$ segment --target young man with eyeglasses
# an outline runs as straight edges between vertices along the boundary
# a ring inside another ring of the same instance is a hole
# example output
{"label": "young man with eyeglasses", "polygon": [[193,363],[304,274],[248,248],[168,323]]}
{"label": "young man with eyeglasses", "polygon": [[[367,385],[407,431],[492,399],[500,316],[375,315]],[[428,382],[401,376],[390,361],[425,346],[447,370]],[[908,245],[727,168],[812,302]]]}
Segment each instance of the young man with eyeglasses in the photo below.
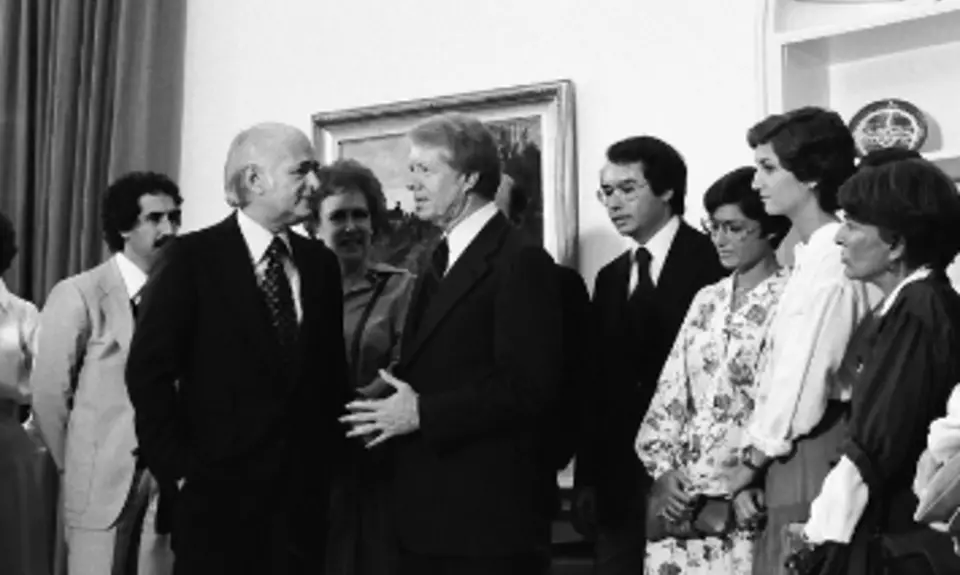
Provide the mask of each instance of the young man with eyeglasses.
{"label": "young man with eyeglasses", "polygon": [[671,145],[648,135],[621,140],[608,148],[597,195],[617,230],[628,240],[631,248],[601,269],[596,280],[592,306],[593,338],[597,361],[587,409],[585,439],[577,458],[574,503],[578,523],[596,527],[597,575],[641,574],[645,555],[644,505],[651,481],[634,453],[634,439],[657,385],[658,376],[693,297],[703,286],[716,282],[725,274],[710,240],[683,221],[687,171],[684,160]]}

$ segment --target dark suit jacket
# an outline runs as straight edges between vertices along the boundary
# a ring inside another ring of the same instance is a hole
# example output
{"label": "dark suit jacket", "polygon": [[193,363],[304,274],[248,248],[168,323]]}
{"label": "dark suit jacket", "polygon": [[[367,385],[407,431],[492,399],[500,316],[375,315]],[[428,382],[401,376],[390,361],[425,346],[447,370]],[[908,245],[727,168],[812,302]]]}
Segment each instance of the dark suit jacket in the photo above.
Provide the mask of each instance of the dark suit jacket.
{"label": "dark suit jacket", "polygon": [[549,458],[553,471],[563,471],[575,454],[583,421],[583,397],[588,390],[590,331],[590,297],[582,276],[574,269],[558,265],[559,281],[562,307],[563,335],[563,351],[562,362],[564,367],[563,382],[554,414],[550,417],[548,450]]}
{"label": "dark suit jacket", "polygon": [[548,415],[546,424],[543,428],[543,446],[541,450],[544,460],[544,496],[545,514],[555,519],[561,510],[561,501],[557,474],[565,469],[575,454],[582,438],[583,426],[586,413],[583,400],[589,389],[588,382],[590,375],[590,297],[583,278],[575,269],[557,265],[558,281],[561,298],[561,310],[563,326],[563,350],[561,361],[564,371],[560,388],[554,407]]}
{"label": "dark suit jacket", "polygon": [[[278,342],[235,214],[217,225],[181,237],[171,244],[146,285],[126,369],[128,391],[136,412],[136,429],[142,458],[160,480],[187,480],[180,500],[189,521],[193,507],[215,508],[221,500],[224,508],[241,514],[282,505],[303,512],[309,537],[313,528],[322,529],[327,477],[344,453],[345,429],[336,421],[349,397],[343,330],[342,290],[338,261],[322,243],[290,234],[292,257],[299,272],[303,317],[300,325],[298,362],[291,370],[281,367]],[[311,523],[305,514],[320,513]]]}
{"label": "dark suit jacket", "polygon": [[703,287],[716,282],[727,273],[720,264],[714,247],[708,238],[685,223],[681,223],[651,296],[627,298],[631,261],[628,251],[602,268],[597,277],[592,305],[593,337],[596,360],[591,392],[586,395],[590,401],[587,436],[583,450],[578,455],[576,482],[578,486],[594,486],[597,490],[598,518],[601,524],[614,524],[623,519],[649,481],[634,451],[636,435],[656,388],[660,372],[694,295]]}
{"label": "dark suit jacket", "polygon": [[[402,547],[417,554],[452,556],[498,556],[532,552],[548,535],[548,519],[541,508],[542,467],[538,453],[540,430],[555,399],[561,376],[562,327],[559,294],[554,263],[541,247],[529,241],[498,212],[452,265],[423,315],[417,333],[412,332],[412,316],[408,318],[401,358],[394,372],[419,393],[420,431],[395,440],[395,506],[397,527]],[[421,273],[410,310],[416,310],[425,274]]]}

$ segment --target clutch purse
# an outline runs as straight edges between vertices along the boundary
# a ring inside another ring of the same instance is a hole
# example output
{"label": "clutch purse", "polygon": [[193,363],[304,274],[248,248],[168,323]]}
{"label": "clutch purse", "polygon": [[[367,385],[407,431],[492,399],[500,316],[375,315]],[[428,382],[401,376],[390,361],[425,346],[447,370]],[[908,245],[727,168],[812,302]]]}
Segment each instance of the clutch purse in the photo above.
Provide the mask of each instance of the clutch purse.
{"label": "clutch purse", "polygon": [[677,539],[700,539],[708,537],[721,537],[733,531],[736,525],[732,502],[724,497],[716,497],[700,495],[694,502],[686,516],[675,522],[669,521],[660,515],[660,508],[659,501],[652,498],[646,514],[647,536],[648,541],[656,541],[669,537]]}
{"label": "clutch purse", "polygon": [[736,524],[732,501],[726,498],[701,496],[694,507],[693,518],[693,529],[702,536],[715,537],[723,536],[734,530]]}

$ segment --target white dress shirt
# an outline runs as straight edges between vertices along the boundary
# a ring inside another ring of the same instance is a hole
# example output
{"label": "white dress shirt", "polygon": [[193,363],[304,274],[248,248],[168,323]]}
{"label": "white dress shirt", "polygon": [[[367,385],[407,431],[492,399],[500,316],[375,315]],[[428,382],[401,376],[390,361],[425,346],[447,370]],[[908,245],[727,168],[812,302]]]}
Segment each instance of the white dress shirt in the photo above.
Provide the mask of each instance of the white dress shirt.
{"label": "white dress shirt", "polygon": [[0,401],[11,400],[20,404],[29,403],[30,397],[29,377],[36,351],[36,343],[39,321],[39,312],[33,304],[14,295],[7,288],[0,278]]}
{"label": "white dress shirt", "polygon": [[807,243],[796,245],[794,267],[780,300],[768,340],[770,352],[760,377],[757,401],[745,438],[745,446],[751,445],[770,457],[780,457],[790,452],[794,440],[812,431],[821,420],[830,399],[849,400],[855,367],[842,363],[849,340],[857,326],[881,298],[880,290],[846,277],[841,259],[841,248],[833,241],[841,224],[835,222],[824,225],[814,232]]}
{"label": "white dress shirt", "polygon": [[651,257],[649,269],[649,276],[653,285],[657,284],[666,259],[680,226],[680,216],[672,216],[643,246],[628,236],[626,239],[630,249],[631,268],[628,289],[628,296],[635,290],[639,282],[639,274],[636,264],[635,254],[638,248],[643,247],[647,249]]}
{"label": "white dress shirt", "polygon": [[489,221],[498,213],[498,207],[491,201],[479,209],[449,230],[446,235],[449,251],[449,255],[447,267],[444,273],[452,269],[454,264]]}
{"label": "white dress shirt", "polygon": [[117,252],[114,259],[126,289],[128,297],[132,302],[139,304],[140,300],[140,293],[147,280],[146,273],[121,252]]}
{"label": "white dress shirt", "polygon": [[[822,486],[820,493],[811,505],[810,518],[804,529],[806,537],[812,542],[819,543],[826,541],[849,543],[869,500],[869,489],[856,466],[845,454],[827,475]],[[887,313],[904,287],[910,283],[924,279],[931,273],[929,268],[921,268],[900,282],[889,296],[884,301],[877,317],[881,317]]]}
{"label": "white dress shirt", "polygon": [[[258,282],[262,282],[265,276],[267,264],[265,256],[266,252],[274,238],[274,234],[247,215],[241,210],[237,210],[238,225],[249,250]],[[295,310],[298,322],[302,320],[302,307],[300,295],[300,278],[299,273],[292,259],[292,251],[290,242],[286,231],[277,234],[287,247],[288,257],[284,258],[283,264],[284,270],[290,283]]]}

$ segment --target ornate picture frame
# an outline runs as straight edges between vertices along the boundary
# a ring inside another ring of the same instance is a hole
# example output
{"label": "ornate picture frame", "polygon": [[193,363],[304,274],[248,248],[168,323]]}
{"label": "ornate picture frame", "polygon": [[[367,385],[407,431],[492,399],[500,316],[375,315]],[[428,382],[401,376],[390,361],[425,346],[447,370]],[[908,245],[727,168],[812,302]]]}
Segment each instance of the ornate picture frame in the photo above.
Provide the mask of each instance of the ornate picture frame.
{"label": "ornate picture frame", "polygon": [[578,205],[577,190],[574,91],[572,81],[557,81],[318,113],[312,115],[313,137],[319,161],[327,165],[342,157],[354,158],[371,168],[383,185],[388,211],[388,230],[377,239],[374,247],[376,259],[413,270],[419,254],[439,232],[428,223],[417,220],[412,214],[412,197],[406,186],[408,144],[404,136],[416,124],[430,116],[450,112],[460,112],[475,116],[490,128],[500,145],[506,185],[516,186],[523,194],[525,209],[521,227],[540,237],[546,250],[561,264],[575,266],[577,262]]}

